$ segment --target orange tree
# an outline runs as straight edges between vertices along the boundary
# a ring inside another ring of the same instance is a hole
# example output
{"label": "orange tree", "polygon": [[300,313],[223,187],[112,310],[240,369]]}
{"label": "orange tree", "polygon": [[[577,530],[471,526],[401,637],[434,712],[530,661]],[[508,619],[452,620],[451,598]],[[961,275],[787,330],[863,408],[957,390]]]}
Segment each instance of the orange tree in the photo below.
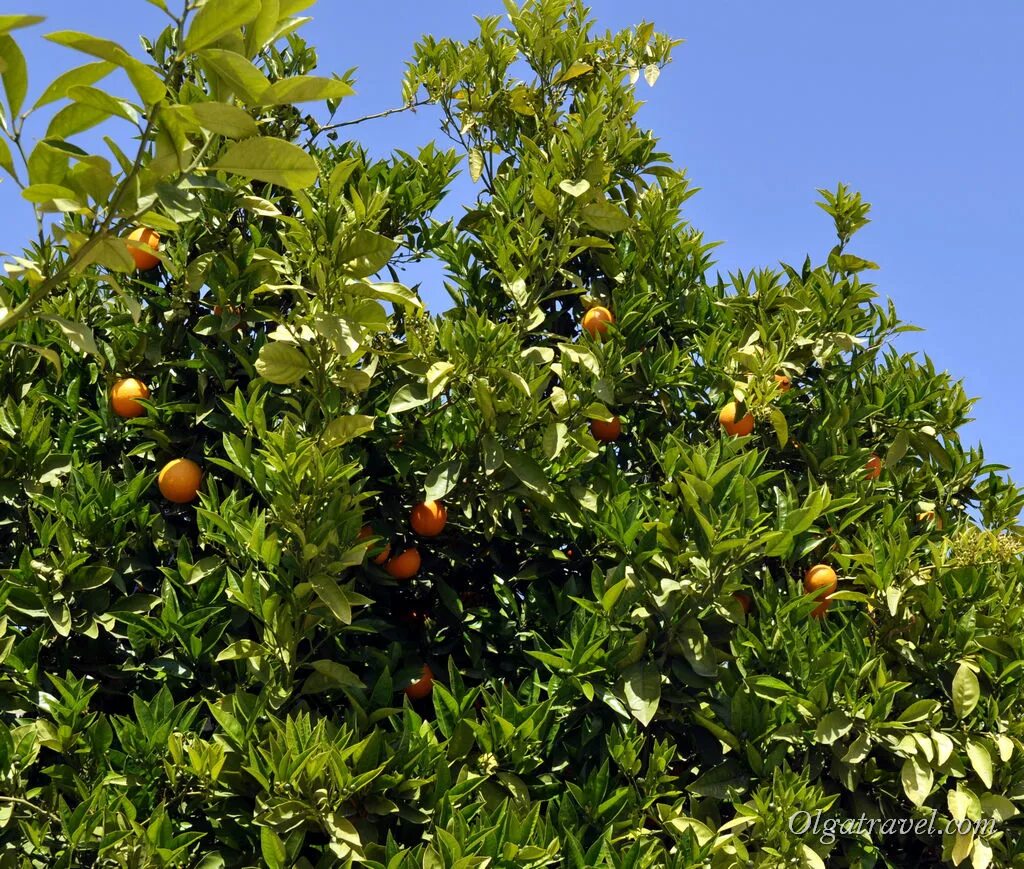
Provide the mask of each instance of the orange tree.
{"label": "orange tree", "polygon": [[[956,436],[972,406],[958,382],[888,343],[904,327],[862,275],[875,266],[848,249],[869,208],[845,186],[821,194],[839,240],[825,261],[709,280],[712,245],[680,215],[693,188],[636,120],[638,78],[654,85],[675,44],[648,25],[597,37],[581,3],[558,0],[510,4],[508,22],[486,17],[473,41],[422,40],[403,86],[408,106],[430,103],[453,150],[426,146],[379,161],[294,104],[325,101],[332,118],[350,81],[311,75],[317,55],[296,33],[303,0],[193,3],[150,43],[145,61],[99,38],[64,32],[50,38],[92,57],[48,87],[32,111],[54,111],[45,138],[29,149],[24,130],[25,65],[11,32],[37,18],[0,15],[5,110],[0,162],[39,212],[39,241],[10,263],[0,291],[0,570],[0,844],[3,866],[482,866],[1015,865],[1024,855],[1017,817],[1024,790],[1021,492]],[[433,317],[401,279],[405,265],[429,257],[442,262],[454,307]],[[108,120],[136,128],[134,153],[92,154],[70,139]],[[478,192],[454,223],[431,217],[463,161]],[[93,85],[119,67],[136,93],[121,99]],[[884,827],[829,826],[866,816]]]}

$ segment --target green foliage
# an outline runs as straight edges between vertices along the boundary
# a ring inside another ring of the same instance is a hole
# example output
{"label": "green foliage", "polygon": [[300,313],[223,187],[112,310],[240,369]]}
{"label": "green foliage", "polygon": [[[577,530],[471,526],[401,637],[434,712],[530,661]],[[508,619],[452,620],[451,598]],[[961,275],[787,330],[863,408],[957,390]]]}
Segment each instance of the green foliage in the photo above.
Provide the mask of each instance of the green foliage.
{"label": "green foliage", "polygon": [[[313,75],[317,55],[296,33],[306,1],[205,2],[171,18],[142,61],[112,42],[68,31],[49,38],[90,58],[45,88],[32,111],[53,111],[47,136],[29,149],[23,135],[27,75],[12,30],[37,23],[35,16],[0,16],[5,109],[0,163],[39,213],[39,241],[10,264],[0,287],[0,863],[5,866],[578,867],[1018,865],[1024,780],[1021,491],[957,437],[973,403],[946,373],[889,345],[905,326],[862,274],[877,267],[847,250],[869,207],[846,186],[820,191],[839,240],[825,261],[710,279],[712,246],[681,214],[694,189],[636,120],[636,87],[656,85],[676,43],[647,25],[600,37],[576,0],[532,0],[479,23],[480,35],[466,44],[424,37],[403,82],[408,107],[430,103],[452,145],[373,160],[332,121],[352,82]],[[813,833],[790,823],[795,812],[832,818],[992,820],[980,833]],[[199,500],[179,506],[161,498],[155,476],[174,457],[194,459],[205,472]],[[443,262],[452,309],[430,316],[402,270],[427,257]],[[89,154],[69,139],[99,124],[133,131],[136,153]],[[432,217],[462,162],[479,191],[456,224]],[[833,565],[840,582],[823,619],[800,583],[813,563]],[[445,500],[449,523],[437,538],[415,538],[407,516],[423,498]],[[159,266],[139,272],[123,237],[137,224],[160,232]],[[148,383],[143,416],[117,418],[108,397],[122,376]],[[757,421],[750,437],[726,437],[717,416],[726,402],[739,401]],[[417,547],[423,564],[412,580],[393,580],[377,556]],[[603,340],[580,330],[584,309],[599,303],[616,316]],[[589,421],[619,417],[624,431],[614,444],[594,440]],[[119,67],[135,92],[121,99],[97,86]],[[426,697],[403,694],[428,665],[434,680]],[[294,107],[326,102],[326,121]],[[877,480],[864,473],[871,455],[883,461]]]}

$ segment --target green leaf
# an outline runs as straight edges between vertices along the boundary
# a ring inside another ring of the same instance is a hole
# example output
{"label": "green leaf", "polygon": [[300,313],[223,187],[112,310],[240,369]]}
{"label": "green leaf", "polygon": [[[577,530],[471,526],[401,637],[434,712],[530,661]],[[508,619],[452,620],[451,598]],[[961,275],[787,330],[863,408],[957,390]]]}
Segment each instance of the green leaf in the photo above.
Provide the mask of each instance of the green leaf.
{"label": "green leaf", "polygon": [[195,52],[211,44],[253,20],[259,11],[259,4],[248,0],[207,0],[192,21],[182,45],[182,50],[189,53]]}
{"label": "green leaf", "polygon": [[520,481],[528,488],[542,495],[550,496],[551,492],[549,483],[544,472],[534,459],[527,453],[515,451],[505,451],[505,464]]}
{"label": "green leaf", "polygon": [[79,84],[69,88],[67,93],[68,97],[78,103],[103,111],[108,115],[120,117],[134,124],[138,123],[139,115],[136,109],[128,102],[109,95],[105,91],[86,85]]}
{"label": "green leaf", "polygon": [[71,321],[51,315],[41,315],[41,318],[56,323],[75,351],[81,353],[88,353],[100,357],[92,329],[81,323]]}
{"label": "green leaf", "polygon": [[223,661],[254,658],[263,657],[267,655],[268,649],[261,644],[249,639],[242,639],[234,642],[225,647],[214,659],[219,662]]}
{"label": "green leaf", "polygon": [[969,715],[977,705],[980,699],[980,687],[978,679],[972,668],[965,663],[961,663],[954,677],[952,685],[952,698],[955,713],[958,719],[962,719]]}
{"label": "green leaf", "polygon": [[261,349],[255,366],[258,374],[274,384],[290,384],[298,382],[310,369],[309,361],[299,348],[289,343],[282,341],[274,341],[264,345]]}
{"label": "green leaf", "polygon": [[690,617],[684,622],[680,630],[680,642],[684,656],[698,675],[709,677],[715,676],[718,671],[717,659],[714,650],[696,618]]}
{"label": "green leaf", "polygon": [[543,436],[542,446],[545,454],[548,459],[553,461],[561,452],[564,448],[567,442],[568,428],[565,424],[556,420],[553,420],[548,423]]}
{"label": "green leaf", "polygon": [[336,100],[353,95],[355,92],[351,86],[342,80],[315,76],[300,75],[282,79],[275,82],[259,96],[258,102],[262,105],[279,105],[315,101]]}
{"label": "green leaf", "polygon": [[822,744],[831,745],[844,736],[852,729],[853,722],[845,712],[837,710],[825,715],[819,722],[815,732],[815,741]]}
{"label": "green leaf", "polygon": [[905,760],[901,770],[901,780],[904,791],[914,805],[921,806],[930,794],[934,781],[934,775],[930,767],[926,765],[916,757],[910,757]]}
{"label": "green leaf", "polygon": [[46,133],[47,137],[53,139],[62,139],[71,137],[92,128],[105,121],[110,117],[109,113],[96,107],[80,103],[72,103],[60,110],[52,117]]}
{"label": "green leaf", "polygon": [[187,107],[195,116],[199,125],[208,131],[234,139],[242,139],[259,135],[259,128],[248,112],[238,106],[221,102],[210,102],[194,103]]}
{"label": "green leaf", "polygon": [[135,265],[128,248],[123,239],[112,237],[106,237],[101,239],[84,255],[78,264],[81,269],[93,264],[100,264],[115,271],[129,273],[135,271]]}
{"label": "green leaf", "polygon": [[166,93],[166,88],[160,77],[150,68],[129,54],[117,43],[74,31],[60,31],[46,35],[47,39],[56,43],[115,64],[123,68],[144,103],[150,106],[162,99]]}
{"label": "green leaf", "polygon": [[413,383],[404,385],[397,390],[390,403],[387,413],[393,415],[425,404],[429,401],[424,383]]}
{"label": "green leaf", "polygon": [[256,104],[260,96],[270,85],[269,80],[259,69],[248,60],[235,52],[221,49],[208,49],[199,53],[200,60],[236,94],[246,103]]}
{"label": "green leaf", "polygon": [[987,788],[991,788],[993,783],[993,768],[991,756],[988,750],[981,742],[974,740],[968,740],[966,750],[972,766],[976,773]]}
{"label": "green leaf", "polygon": [[288,859],[287,853],[283,840],[269,827],[263,825],[260,829],[260,836],[261,854],[269,869],[287,869]]}
{"label": "green leaf", "polygon": [[653,719],[659,707],[661,695],[661,676],[657,667],[649,663],[638,663],[625,670],[621,679],[622,692],[627,708],[642,726],[647,726]]}
{"label": "green leaf", "polygon": [[70,611],[66,602],[62,600],[59,601],[48,599],[44,601],[44,607],[48,617],[59,635],[65,637],[70,635],[72,621]]}
{"label": "green leaf", "polygon": [[557,221],[559,216],[558,209],[558,201],[554,194],[543,185],[539,183],[534,185],[532,192],[534,202],[539,211],[547,218],[553,222]]}
{"label": "green leaf", "polygon": [[772,407],[770,411],[770,419],[773,427],[776,433],[777,441],[780,449],[785,448],[789,441],[789,437],[788,424],[785,415],[777,408]]}
{"label": "green leaf", "polygon": [[615,233],[623,231],[631,225],[632,221],[622,209],[607,201],[600,201],[587,204],[581,210],[581,216],[584,222],[593,228],[605,233]]}
{"label": "green leaf", "polygon": [[0,166],[13,178],[17,181],[17,175],[13,160],[13,156],[5,138],[0,137]]}
{"label": "green leaf", "polygon": [[21,191],[22,197],[33,203],[45,203],[57,199],[69,199],[74,200],[77,196],[75,191],[60,185],[43,183],[29,185]]}
{"label": "green leaf", "polygon": [[468,153],[468,158],[471,180],[475,183],[481,178],[484,167],[484,157],[482,152],[477,148],[471,148]]}
{"label": "green leaf", "polygon": [[354,674],[350,668],[344,665],[330,660],[323,659],[312,662],[313,669],[339,685],[346,687],[359,688],[364,688],[365,684]]}
{"label": "green leaf", "polygon": [[338,418],[330,422],[325,429],[324,437],[327,447],[334,447],[342,445],[372,430],[375,423],[375,417],[359,414],[350,414]]}
{"label": "green leaf", "polygon": [[330,609],[336,618],[344,624],[351,624],[352,620],[351,604],[345,592],[332,577],[321,574],[316,574],[311,577],[310,582],[317,595]]}
{"label": "green leaf", "polygon": [[591,64],[580,61],[576,61],[558,75],[554,81],[554,84],[564,84],[587,73],[591,72],[594,68]]}
{"label": "green leaf", "polygon": [[386,282],[382,283],[370,283],[366,284],[371,290],[374,297],[397,304],[423,310],[423,303],[413,291],[401,284]]}
{"label": "green leaf", "polygon": [[317,178],[318,168],[312,156],[298,146],[274,137],[261,136],[247,139],[232,144],[211,169],[230,172],[244,177],[263,181],[294,190],[311,186]]}
{"label": "green leaf", "polygon": [[0,34],[6,34],[13,30],[30,26],[45,21],[45,16],[25,14],[7,14],[5,15],[0,15]]}
{"label": "green leaf", "polygon": [[431,365],[427,372],[426,377],[427,394],[430,399],[436,398],[443,390],[450,380],[455,367],[452,363],[445,361],[439,361]]}
{"label": "green leaf", "polygon": [[453,460],[434,467],[426,476],[424,486],[425,500],[440,500],[450,493],[457,484],[460,478],[462,469],[462,461]]}
{"label": "green leaf", "polygon": [[13,345],[23,347],[36,353],[52,365],[55,370],[55,378],[58,382],[62,375],[63,369],[60,354],[49,348],[39,346],[34,344],[19,342],[12,342]]}
{"label": "green leaf", "polygon": [[12,117],[17,116],[21,111],[28,84],[28,78],[27,67],[24,56],[14,39],[6,34],[0,36],[0,68],[4,87]]}
{"label": "green leaf", "polygon": [[907,430],[901,429],[896,434],[886,454],[885,462],[888,467],[893,468],[900,462],[906,453],[909,445],[909,438]]}
{"label": "green leaf", "polygon": [[559,184],[560,189],[574,197],[578,198],[589,190],[591,185],[589,181],[584,178],[577,182],[573,182],[569,180],[562,180]]}
{"label": "green leaf", "polygon": [[384,268],[398,247],[398,243],[392,239],[378,233],[364,229],[358,229],[340,250],[338,259],[345,271],[355,278],[369,277]]}

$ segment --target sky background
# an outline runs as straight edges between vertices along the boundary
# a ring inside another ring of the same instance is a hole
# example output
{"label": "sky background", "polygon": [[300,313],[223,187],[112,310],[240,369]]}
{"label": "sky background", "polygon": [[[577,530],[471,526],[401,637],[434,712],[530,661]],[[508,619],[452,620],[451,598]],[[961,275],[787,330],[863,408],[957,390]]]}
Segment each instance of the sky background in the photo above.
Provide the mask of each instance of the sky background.
{"label": "sky background", "polygon": [[[702,192],[687,202],[685,216],[711,240],[721,240],[717,267],[723,271],[823,259],[835,241],[829,218],[815,206],[816,189],[846,182],[873,204],[873,222],[858,234],[850,249],[883,267],[870,274],[904,319],[927,329],[900,338],[901,350],[925,352],[981,399],[964,437],[967,444],[984,443],[987,460],[1007,465],[1018,482],[1024,480],[1024,447],[1020,353],[1024,316],[1020,263],[1024,222],[1024,54],[1018,46],[1024,27],[1022,0],[988,0],[983,4],[870,1],[842,5],[811,0],[765,3],[731,0],[596,0],[590,3],[602,32],[651,19],[663,31],[686,41],[652,90],[641,80],[642,124],[652,129]],[[357,67],[357,96],[343,102],[338,119],[353,118],[399,105],[405,60],[421,33],[468,39],[476,29],[472,16],[504,13],[500,0],[359,3],[319,0],[303,33],[319,50],[322,75]],[[43,41],[40,34],[57,29],[83,30],[137,49],[139,33],[156,34],[166,19],[144,0],[0,0],[0,13],[33,12],[49,16],[44,26],[15,33],[30,65],[29,105],[56,74],[81,61],[71,51]],[[437,115],[428,108],[350,128],[375,154],[415,147],[438,136]],[[0,184],[0,251],[17,251],[35,231],[30,211],[9,179]],[[434,311],[448,304],[437,272],[421,291]],[[468,181],[456,185],[452,206],[467,199]]]}

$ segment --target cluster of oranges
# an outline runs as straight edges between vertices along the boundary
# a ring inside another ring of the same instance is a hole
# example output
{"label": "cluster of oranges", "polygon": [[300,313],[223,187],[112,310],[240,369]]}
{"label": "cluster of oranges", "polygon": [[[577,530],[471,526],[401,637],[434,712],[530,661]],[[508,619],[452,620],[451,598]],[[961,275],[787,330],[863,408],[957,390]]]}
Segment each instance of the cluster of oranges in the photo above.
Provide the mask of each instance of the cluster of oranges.
{"label": "cluster of oranges", "polygon": [[[192,502],[198,495],[202,479],[202,472],[198,464],[187,458],[176,458],[164,465],[158,476],[158,486],[161,493],[166,499],[174,503],[183,504]],[[145,414],[145,407],[139,401],[149,399],[150,391],[146,383],[136,378],[119,379],[113,386],[110,395],[111,406],[115,414],[122,418],[135,418]]]}
{"label": "cluster of oranges", "polygon": [[[607,333],[609,324],[615,324],[615,317],[607,307],[596,305],[586,311],[582,320],[582,328],[594,339],[601,340]],[[605,443],[615,442],[620,436],[622,431],[621,419],[615,415],[611,420],[591,420],[590,429],[595,440]]]}
{"label": "cluster of oranges", "polygon": [[[202,471],[198,464],[187,458],[176,458],[164,465],[158,476],[158,486],[162,495],[171,502],[181,504],[189,503],[197,498],[202,479]],[[145,408],[141,401],[150,398],[149,386],[139,378],[129,377],[115,381],[110,393],[111,408],[117,416],[127,419],[140,417],[145,413]],[[159,250],[160,237],[153,229],[139,227],[129,234],[128,239],[136,244],[126,245],[138,271],[148,271],[154,268],[160,261],[154,252]]]}
{"label": "cluster of oranges", "polygon": [[[417,547],[413,546],[405,549],[397,555],[391,556],[391,544],[385,541],[380,551],[373,556],[374,564],[382,565],[385,571],[393,578],[401,580],[411,579],[420,570],[421,557]],[[410,525],[415,533],[422,537],[435,537],[441,533],[447,523],[447,509],[441,501],[427,500],[415,505],[410,514]],[[423,699],[432,692],[433,682],[433,674],[429,666],[424,663],[420,677],[406,686],[405,693],[412,699]],[[364,539],[374,536],[374,528],[370,525],[364,525],[357,538]]]}

